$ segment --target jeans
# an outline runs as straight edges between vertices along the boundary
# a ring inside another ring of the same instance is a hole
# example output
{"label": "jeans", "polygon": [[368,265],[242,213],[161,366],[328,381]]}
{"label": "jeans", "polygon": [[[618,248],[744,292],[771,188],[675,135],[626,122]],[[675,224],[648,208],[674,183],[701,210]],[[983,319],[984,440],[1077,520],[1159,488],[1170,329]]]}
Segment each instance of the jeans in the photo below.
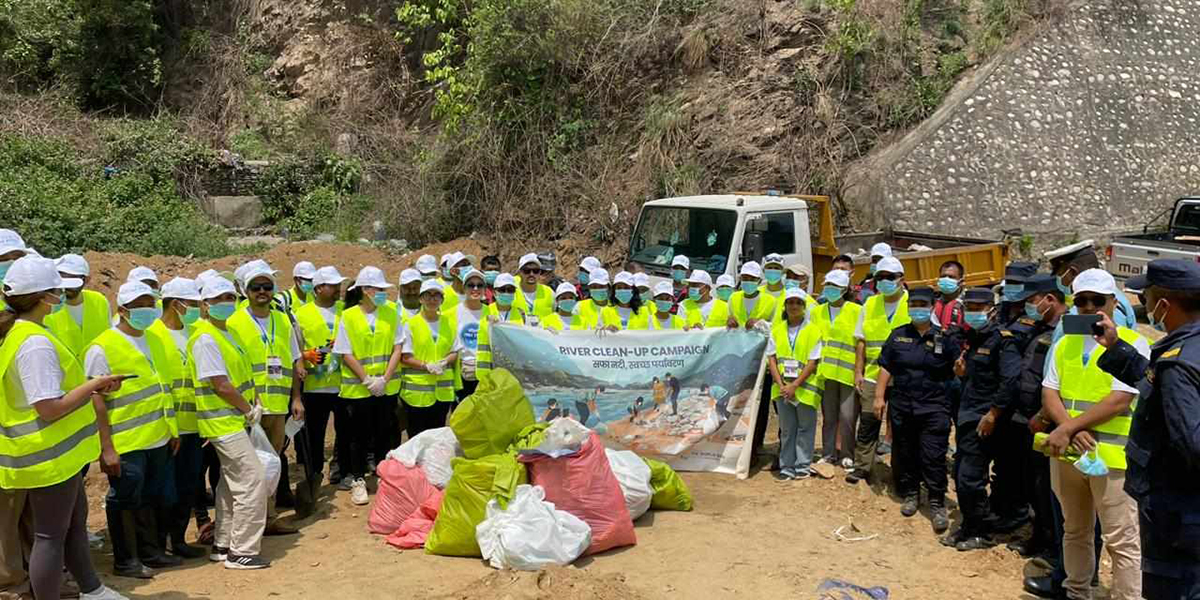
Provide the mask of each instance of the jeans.
{"label": "jeans", "polygon": [[128,452],[120,455],[121,477],[108,477],[110,488],[106,498],[106,505],[116,510],[136,510],[144,508],[162,508],[175,504],[174,459],[168,447],[164,446],[158,448]]}
{"label": "jeans", "polygon": [[791,402],[778,397],[775,401],[781,431],[780,440],[780,471],[786,475],[795,475],[807,473],[811,464],[815,445],[816,421],[816,408],[804,404]]}
{"label": "jeans", "polygon": [[[855,424],[859,408],[854,386],[826,379],[821,406],[823,420],[822,429],[822,456],[833,462],[839,462],[841,458],[850,458],[854,457],[855,431]],[[837,446],[839,437],[843,448],[839,452]]]}

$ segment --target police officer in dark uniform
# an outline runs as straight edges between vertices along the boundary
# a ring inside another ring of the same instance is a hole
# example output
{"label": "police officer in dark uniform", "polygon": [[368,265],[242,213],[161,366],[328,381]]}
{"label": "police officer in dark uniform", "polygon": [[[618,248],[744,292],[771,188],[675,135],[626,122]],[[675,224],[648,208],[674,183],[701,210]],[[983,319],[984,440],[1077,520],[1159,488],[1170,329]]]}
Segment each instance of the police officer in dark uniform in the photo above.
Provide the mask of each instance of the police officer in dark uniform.
{"label": "police officer in dark uniform", "polygon": [[1143,574],[1142,596],[1149,600],[1187,600],[1200,598],[1200,264],[1182,260],[1153,260],[1144,275],[1128,280],[1127,287],[1142,290],[1142,303],[1153,326],[1169,333],[1153,346],[1149,362],[1130,345],[1120,340],[1112,321],[1106,318],[1101,323],[1105,333],[1096,340],[1109,349],[1098,360],[1099,367],[1127,385],[1135,385],[1140,389],[1126,451],[1127,464],[1125,490],[1138,502]]}
{"label": "police officer in dark uniform", "polygon": [[1005,278],[1000,290],[1002,299],[998,312],[999,323],[1003,326],[1010,326],[1022,317],[1026,316],[1024,308],[1026,299],[1031,293],[1028,287],[1029,280],[1037,274],[1037,264],[1032,262],[1017,262],[1007,264],[1005,271]]}
{"label": "police officer in dark uniform", "polygon": [[[956,421],[957,471],[956,487],[963,520],[960,529],[944,538],[942,543],[962,551],[988,548],[994,545],[991,536],[995,521],[993,510],[1005,511],[1009,508],[989,499],[988,488],[991,464],[996,451],[992,437],[999,424],[1010,418],[1014,395],[1009,391],[1018,389],[1021,367],[1021,357],[1015,335],[988,318],[995,301],[990,288],[972,288],[963,295],[966,306],[966,350],[955,363],[955,375],[965,378],[963,393]],[[1006,497],[993,487],[992,495],[999,499]]]}
{"label": "police officer in dark uniform", "polygon": [[892,465],[895,491],[905,500],[900,513],[909,518],[918,512],[920,486],[923,481],[927,489],[933,529],[938,534],[945,532],[949,524],[944,498],[947,487],[946,458],[950,428],[950,407],[944,384],[953,377],[953,365],[959,354],[959,346],[931,322],[934,293],[930,287],[909,290],[907,309],[912,322],[895,329],[882,349],[879,362],[881,368],[876,388],[875,413],[882,420],[885,409],[890,419],[893,434]]}

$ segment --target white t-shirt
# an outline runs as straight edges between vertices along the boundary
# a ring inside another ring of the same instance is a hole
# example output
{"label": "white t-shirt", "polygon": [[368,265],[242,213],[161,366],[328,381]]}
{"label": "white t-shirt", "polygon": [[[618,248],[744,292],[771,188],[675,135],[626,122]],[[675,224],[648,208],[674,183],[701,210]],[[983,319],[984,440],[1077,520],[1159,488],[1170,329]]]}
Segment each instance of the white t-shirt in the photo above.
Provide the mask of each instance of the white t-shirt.
{"label": "white t-shirt", "polygon": [[187,363],[186,357],[187,349],[187,344],[190,338],[189,332],[186,327],[179,330],[173,330],[168,327],[168,331],[176,345],[178,351],[184,354],[185,358],[184,362]]}
{"label": "white t-shirt", "polygon": [[631,316],[633,312],[631,308],[618,306],[617,311],[623,326],[627,326]]}
{"label": "white t-shirt", "polygon": [[475,380],[475,373],[477,360],[478,338],[480,323],[482,316],[482,309],[476,310],[469,309],[465,304],[460,304],[457,308],[457,320],[458,326],[452,351],[458,353],[458,357],[461,362],[463,377],[470,380]]}
{"label": "white t-shirt", "polygon": [[[1042,385],[1047,388],[1060,391],[1060,380],[1055,357],[1060,348],[1062,341],[1067,338],[1065,336],[1054,343],[1047,357]],[[1085,365],[1096,359],[1092,355],[1099,344],[1090,336],[1084,336],[1084,351]],[[1149,344],[1146,339],[1140,337],[1132,344],[1142,356],[1149,359],[1151,353]],[[1113,377],[1111,390],[1137,394],[1139,390],[1123,383],[1118,379]]]}
{"label": "white t-shirt", "polygon": [[745,310],[747,315],[752,314],[757,303],[761,297],[761,293],[753,297],[743,296]]}
{"label": "white t-shirt", "polygon": [[702,324],[707,322],[712,310],[715,305],[715,299],[711,299],[707,302],[699,305],[699,310],[701,315],[701,319]]}
{"label": "white t-shirt", "polygon": [[[113,375],[104,349],[98,345],[93,345],[88,350],[85,356],[84,368],[85,374],[89,379]],[[153,359],[150,353],[145,333],[141,336],[131,336],[118,329],[117,333],[133,344],[153,366]],[[162,447],[168,443],[170,436],[166,435],[145,449],[154,449]]]}
{"label": "white t-shirt", "polygon": [[529,307],[530,312],[532,313],[536,298],[536,286],[534,292],[526,292],[522,289],[521,292],[526,302],[526,306]]}
{"label": "white t-shirt", "polygon": [[4,378],[14,391],[21,392],[20,396],[9,399],[16,408],[27,408],[43,400],[56,399],[64,395],[63,385],[64,375],[55,346],[45,335],[35,335],[24,341],[18,351],[14,363],[5,373]]}
{"label": "white t-shirt", "polygon": [[658,323],[659,328],[664,330],[671,329],[673,316],[669,314],[666,319],[658,318],[656,313],[655,318]]}
{"label": "white t-shirt", "polygon": [[[210,334],[202,334],[197,339],[193,347],[192,353],[196,368],[197,378],[202,380],[220,376],[228,376],[228,370],[217,343]],[[232,333],[228,331],[221,331],[222,334],[231,345],[239,346]]]}
{"label": "white t-shirt", "polygon": [[[789,326],[787,334],[790,341],[795,339],[801,330],[807,323],[807,319],[799,326]],[[821,356],[822,345],[819,341],[809,353],[808,360],[819,360]],[[774,337],[773,335],[768,337],[766,352],[768,356],[775,355],[777,350]]]}
{"label": "white t-shirt", "polygon": [[72,305],[68,303],[66,305],[66,309],[77,325],[82,325],[84,308],[83,302],[78,305]]}
{"label": "white t-shirt", "polygon": [[[400,345],[402,353],[413,354],[413,336],[407,332],[405,327],[406,333],[402,340],[397,340],[397,345]],[[440,327],[440,318],[432,322],[426,321],[430,331],[432,339],[436,343],[438,339],[438,335]],[[424,319],[423,315],[415,317]]]}

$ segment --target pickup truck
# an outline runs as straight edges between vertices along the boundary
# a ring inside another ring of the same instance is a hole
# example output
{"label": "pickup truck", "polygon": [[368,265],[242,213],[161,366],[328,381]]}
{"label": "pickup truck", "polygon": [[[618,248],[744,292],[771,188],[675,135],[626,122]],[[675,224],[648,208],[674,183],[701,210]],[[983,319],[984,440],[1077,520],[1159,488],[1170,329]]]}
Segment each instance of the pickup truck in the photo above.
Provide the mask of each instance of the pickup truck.
{"label": "pickup truck", "polygon": [[[1149,261],[1160,259],[1180,259],[1200,261],[1200,197],[1185,197],[1176,200],[1172,208],[1155,217],[1138,233],[1115,236],[1106,251],[1108,269],[1121,286],[1129,278],[1143,273]],[[1168,212],[1171,218],[1163,224],[1157,224]]]}
{"label": "pickup truck", "polygon": [[966,265],[967,285],[988,285],[1001,282],[1010,250],[1005,240],[989,240],[900,231],[885,231],[835,236],[829,196],[784,195],[774,191],[668,198],[644,203],[630,242],[628,260],[637,263],[655,282],[669,279],[671,261],[677,254],[689,257],[693,269],[706,269],[714,278],[725,273],[736,277],[743,262],[760,261],[765,254],[780,253],[788,264],[799,262],[810,266],[815,274],[809,285],[819,287],[834,258],[843,252],[855,256],[855,283],[866,277],[870,264],[869,249],[875,242],[888,242],[906,269],[906,279],[910,286],[934,285],[942,262],[954,259]]}

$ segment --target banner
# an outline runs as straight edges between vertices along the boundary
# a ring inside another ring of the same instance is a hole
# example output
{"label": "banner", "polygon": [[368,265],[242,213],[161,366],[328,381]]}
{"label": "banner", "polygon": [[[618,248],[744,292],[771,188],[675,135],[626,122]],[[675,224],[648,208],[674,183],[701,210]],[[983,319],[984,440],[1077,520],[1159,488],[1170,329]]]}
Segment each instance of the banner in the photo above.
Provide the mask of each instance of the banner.
{"label": "banner", "polygon": [[567,415],[597,432],[611,448],[632,450],[637,454],[665,461],[677,470],[722,472],[747,476],[752,450],[748,444],[758,407],[760,376],[766,337],[758,333],[739,330],[710,329],[701,331],[623,331],[615,333],[591,331],[567,331],[556,333],[544,329],[499,323],[492,328],[491,343],[494,364],[513,373],[532,402],[539,422]]}

